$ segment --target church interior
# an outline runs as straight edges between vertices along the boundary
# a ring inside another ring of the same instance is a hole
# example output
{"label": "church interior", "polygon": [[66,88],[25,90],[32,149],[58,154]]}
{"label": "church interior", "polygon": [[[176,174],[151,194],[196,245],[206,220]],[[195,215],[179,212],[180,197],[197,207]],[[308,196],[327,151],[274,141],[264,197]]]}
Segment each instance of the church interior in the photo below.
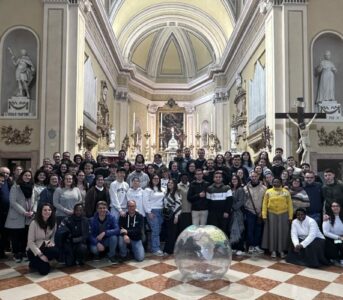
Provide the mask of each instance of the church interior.
{"label": "church interior", "polygon": [[[272,158],[277,147],[283,149],[285,158],[292,155],[299,164],[306,161],[321,178],[325,169],[334,169],[337,179],[343,180],[343,131],[342,127],[343,81],[343,0],[17,0],[0,0],[0,165],[11,169],[17,165],[36,171],[46,157],[52,158],[55,152],[69,152],[72,156],[90,151],[94,158],[101,154],[111,162],[117,161],[119,150],[125,150],[127,159],[134,161],[137,154],[142,154],[147,162],[152,162],[156,153],[161,154],[163,162],[167,164],[175,157],[177,149],[190,148],[191,156],[196,158],[199,149],[205,149],[205,159],[213,158],[228,151],[239,154],[247,150],[254,161],[263,150]],[[229,299],[343,299],[343,267],[331,266],[320,270],[288,264],[282,259],[272,260],[268,257],[234,257],[229,272],[221,279],[210,282],[192,281],[183,284],[173,259],[149,256],[142,262],[128,262],[114,267],[106,262],[88,262],[82,267],[57,268],[46,276],[30,273],[25,262],[19,264],[6,260],[0,261],[0,299]]]}

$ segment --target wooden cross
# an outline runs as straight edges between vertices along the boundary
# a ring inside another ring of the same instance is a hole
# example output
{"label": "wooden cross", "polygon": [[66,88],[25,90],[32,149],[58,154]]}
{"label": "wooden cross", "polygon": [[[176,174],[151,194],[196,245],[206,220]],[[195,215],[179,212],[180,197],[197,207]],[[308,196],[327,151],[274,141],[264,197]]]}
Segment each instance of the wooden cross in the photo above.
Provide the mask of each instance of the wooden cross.
{"label": "wooden cross", "polygon": [[[326,119],[326,113],[304,113],[304,98],[297,98],[297,113],[276,113],[275,116],[276,119],[289,119],[292,123],[298,127],[299,141],[299,147],[296,153],[298,153],[301,159],[301,163],[309,163],[310,158],[309,157],[309,149],[310,145],[309,136],[309,128],[314,119]],[[306,124],[304,120],[308,118],[312,119]],[[295,120],[293,119],[297,119],[297,123]]]}
{"label": "wooden cross", "polygon": [[[297,123],[300,124],[304,123],[305,121],[305,119],[310,119],[314,117],[315,113],[305,113],[304,110],[304,100],[302,97],[298,97],[300,98],[297,98],[298,103],[297,108],[297,112],[295,113],[275,113],[275,118],[278,119],[289,119],[288,115],[289,116],[294,119],[297,119]],[[315,119],[326,119],[326,113],[317,113]]]}

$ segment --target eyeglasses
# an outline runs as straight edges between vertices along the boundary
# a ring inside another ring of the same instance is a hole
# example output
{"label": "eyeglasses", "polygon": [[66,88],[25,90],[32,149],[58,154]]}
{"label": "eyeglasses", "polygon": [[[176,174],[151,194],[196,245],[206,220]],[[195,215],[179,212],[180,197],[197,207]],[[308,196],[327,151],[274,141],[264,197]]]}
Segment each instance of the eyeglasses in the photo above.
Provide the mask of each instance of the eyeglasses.
{"label": "eyeglasses", "polygon": [[338,205],[331,205],[331,207],[341,207]]}
{"label": "eyeglasses", "polygon": [[305,179],[314,179],[316,177],[305,177]]}

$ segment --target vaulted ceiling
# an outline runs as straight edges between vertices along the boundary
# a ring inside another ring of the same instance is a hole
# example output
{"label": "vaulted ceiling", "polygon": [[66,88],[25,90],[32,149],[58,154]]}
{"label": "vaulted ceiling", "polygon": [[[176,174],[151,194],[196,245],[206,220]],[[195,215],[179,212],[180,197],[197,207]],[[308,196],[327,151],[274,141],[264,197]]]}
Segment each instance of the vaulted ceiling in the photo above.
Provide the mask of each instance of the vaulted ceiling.
{"label": "vaulted ceiling", "polygon": [[112,24],[114,33],[118,40],[124,58],[128,63],[132,63],[138,72],[148,80],[157,83],[188,83],[205,75],[209,69],[219,63],[234,27],[236,0],[114,0],[111,5],[109,17]]}

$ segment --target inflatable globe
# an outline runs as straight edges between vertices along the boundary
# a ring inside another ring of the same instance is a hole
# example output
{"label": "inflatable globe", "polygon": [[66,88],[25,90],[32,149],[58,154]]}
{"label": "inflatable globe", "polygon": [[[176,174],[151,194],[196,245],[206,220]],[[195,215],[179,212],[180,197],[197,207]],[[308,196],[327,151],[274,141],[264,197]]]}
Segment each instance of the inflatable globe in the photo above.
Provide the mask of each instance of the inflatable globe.
{"label": "inflatable globe", "polygon": [[228,238],[223,231],[212,225],[200,226],[193,225],[188,227],[179,235],[174,248],[175,262],[180,272],[183,276],[183,280],[193,279],[196,280],[209,280],[220,279],[227,272],[232,260],[232,252]]}

